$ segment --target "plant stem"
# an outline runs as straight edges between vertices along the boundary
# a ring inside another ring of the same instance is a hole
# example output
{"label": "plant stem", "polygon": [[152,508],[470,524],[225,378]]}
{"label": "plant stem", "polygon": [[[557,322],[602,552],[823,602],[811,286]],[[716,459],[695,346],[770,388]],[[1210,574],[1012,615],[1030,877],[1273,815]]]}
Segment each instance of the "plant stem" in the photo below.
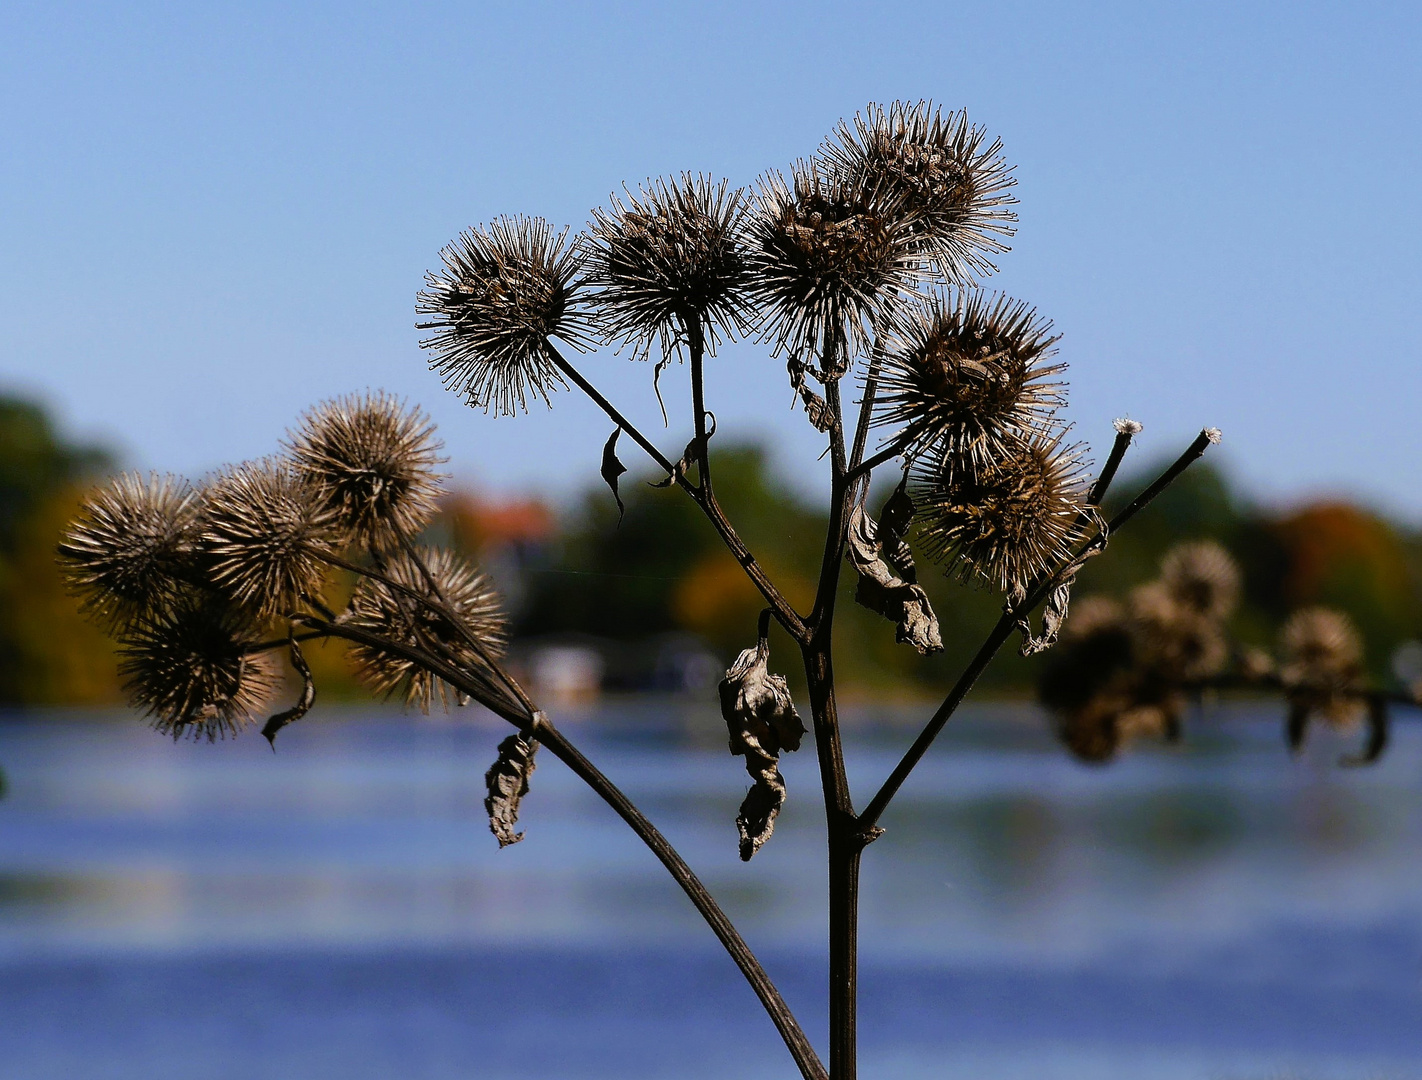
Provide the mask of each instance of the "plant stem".
{"label": "plant stem", "polygon": [[490,698],[483,687],[455,667],[422,650],[400,644],[357,628],[308,617],[301,621],[326,634],[385,650],[423,667],[487,707],[529,737],[543,743],[619,815],[668,870],[739,967],[781,1035],[805,1080],[827,1080],[827,1074],[807,1036],[757,958],[705,887],[675,849],[637,807],[540,712],[526,714],[521,703]]}
{"label": "plant stem", "polygon": [[860,855],[864,846],[857,825],[846,773],[834,685],[829,629],[832,619],[832,608],[817,629],[814,643],[803,650],[826,814],[829,875],[829,982],[830,1080],[854,1080],[856,1072],[857,1012],[857,924]]}
{"label": "plant stem", "polygon": [[[875,828],[884,810],[1001,647],[1012,634],[1018,618],[1028,615],[1043,600],[1054,585],[1057,574],[1053,572],[1032,583],[1023,603],[1010,612],[1005,611],[957,682],[857,820],[862,831]],[[1187,450],[1126,508],[1063,565],[1075,565],[1083,552],[1103,542],[1152,501],[1212,445],[1218,441],[1218,433],[1208,429],[1200,434]]]}

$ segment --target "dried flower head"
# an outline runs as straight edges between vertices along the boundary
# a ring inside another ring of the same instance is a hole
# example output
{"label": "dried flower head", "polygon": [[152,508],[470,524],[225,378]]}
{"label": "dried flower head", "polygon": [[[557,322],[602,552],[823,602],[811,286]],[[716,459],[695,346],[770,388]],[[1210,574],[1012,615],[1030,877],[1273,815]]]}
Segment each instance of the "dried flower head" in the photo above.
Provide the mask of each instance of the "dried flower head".
{"label": "dried flower head", "polygon": [[984,129],[969,124],[965,111],[944,113],[930,102],[895,102],[887,108],[872,104],[849,123],[842,122],[820,153],[834,171],[856,183],[876,186],[902,199],[913,220],[914,245],[946,280],[954,284],[971,285],[974,277],[996,272],[990,257],[1009,250],[1003,240],[1013,235],[1016,216],[1010,207],[1018,201],[1009,193],[1016,181],[1002,157],[1000,140],[988,141]]}
{"label": "dried flower head", "polygon": [[747,221],[748,246],[755,275],[754,294],[765,311],[765,333],[774,342],[777,355],[785,349],[794,357],[818,356],[827,370],[841,371],[849,359],[839,349],[868,350],[872,328],[897,294],[910,289],[917,277],[910,224],[898,203],[863,183],[829,177],[816,165],[801,165],[794,168],[790,186],[778,172],[767,173],[759,185],[756,210]]}
{"label": "dried flower head", "polygon": [[[433,591],[423,569],[408,553],[400,552],[387,561],[384,572],[388,578],[422,598],[424,602],[373,578],[363,578],[355,591],[349,610],[349,624],[404,646],[432,651],[464,669],[488,672],[487,658],[501,657],[506,647],[506,621],[498,597],[488,578],[469,562],[445,549],[419,549],[418,554],[436,587]],[[434,675],[401,656],[368,644],[352,644],[349,650],[358,674],[378,695],[401,696],[407,705],[416,705],[426,713],[434,701],[447,709],[451,696],[458,700],[458,692]],[[440,596],[480,648],[475,648],[441,610]]]}
{"label": "dried flower head", "polygon": [[1137,587],[1130,595],[1130,622],[1136,645],[1137,660],[1156,678],[1172,684],[1195,682],[1219,674],[1229,661],[1229,648],[1227,638],[1218,622],[1205,616],[1179,599],[1166,582],[1156,581]]}
{"label": "dried flower head", "polygon": [[1308,711],[1317,713],[1336,726],[1347,727],[1359,722],[1366,710],[1366,704],[1358,694],[1364,685],[1363,644],[1361,636],[1350,618],[1341,612],[1321,606],[1296,611],[1286,622],[1281,634],[1282,661],[1278,672],[1292,701]]}
{"label": "dried flower head", "polygon": [[924,551],[964,576],[974,573],[1001,590],[1022,586],[1062,564],[1084,533],[1079,521],[1085,509],[1086,484],[1079,447],[1061,447],[1061,435],[1033,434],[1004,441],[1002,455],[974,466],[941,449],[914,463],[915,496]]}
{"label": "dried flower head", "polygon": [[950,297],[933,294],[899,308],[889,320],[882,347],[878,424],[901,428],[911,454],[940,443],[955,457],[1001,456],[1003,436],[1042,430],[1065,399],[1059,377],[1066,365],[1047,363],[1058,337],[1051,334],[1051,325],[1026,304],[1008,298],[960,291]]}
{"label": "dried flower head", "polygon": [[529,395],[548,401],[549,391],[565,384],[547,350],[549,337],[557,337],[578,349],[587,345],[592,327],[578,305],[578,247],[566,245],[567,230],[555,235],[550,224],[541,218],[503,217],[486,226],[468,229],[440,253],[444,269],[426,274],[426,286],[417,296],[417,313],[434,317],[417,328],[436,332],[420,345],[432,351],[431,367],[438,371],[446,387],[465,397],[469,405],[507,415],[525,408]]}
{"label": "dried flower head", "polygon": [[1239,601],[1241,577],[1238,565],[1222,546],[1212,541],[1201,541],[1176,545],[1168,551],[1162,563],[1162,581],[1175,600],[1189,609],[1210,620],[1222,620],[1232,614]]}
{"label": "dried flower head", "polygon": [[212,583],[259,618],[278,616],[297,610],[306,598],[320,596],[329,564],[324,559],[336,552],[333,516],[320,500],[316,491],[285,461],[270,459],[240,464],[221,473],[205,490],[202,518],[202,545]]}
{"label": "dried flower head", "polygon": [[329,400],[306,414],[288,447],[296,470],[318,493],[322,504],[333,516],[338,526],[363,545],[381,551],[398,545],[400,537],[414,538],[435,513],[442,479],[436,468],[443,461],[432,423],[422,411],[380,391]]}
{"label": "dried flower head", "polygon": [[730,336],[748,331],[750,273],[743,235],[746,206],[742,189],[730,191],[726,182],[715,183],[708,177],[685,174],[677,181],[656,180],[625,203],[614,194],[610,210],[596,210],[587,241],[589,255],[586,282],[596,290],[591,298],[599,308],[600,320],[612,337],[630,340],[637,355],[645,356],[653,339],[659,339],[664,357],[673,352],[691,324],[703,326],[709,351],[719,343],[718,330]]}
{"label": "dried flower head", "polygon": [[69,585],[83,597],[82,609],[108,625],[120,627],[136,619],[151,618],[172,602],[194,553],[199,500],[188,482],[173,476],[122,474],[84,500],[79,514],[64,535],[57,551]]}
{"label": "dried flower head", "polygon": [[152,718],[154,728],[176,738],[188,735],[214,740],[239,731],[266,707],[280,684],[278,667],[270,651],[250,652],[257,639],[251,622],[243,611],[207,597],[188,596],[136,623],[120,639],[120,672],[133,705]]}

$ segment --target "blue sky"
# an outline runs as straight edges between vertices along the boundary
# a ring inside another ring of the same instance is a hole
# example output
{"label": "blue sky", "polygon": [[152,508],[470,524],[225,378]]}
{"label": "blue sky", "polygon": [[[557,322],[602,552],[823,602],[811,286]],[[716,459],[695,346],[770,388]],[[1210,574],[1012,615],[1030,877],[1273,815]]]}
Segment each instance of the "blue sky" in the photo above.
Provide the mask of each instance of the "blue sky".
{"label": "blue sky", "polygon": [[[225,461],[265,454],[309,402],[352,389],[382,386],[424,404],[440,423],[458,473],[489,488],[563,493],[594,478],[607,422],[571,393],[521,419],[492,419],[461,406],[426,368],[414,326],[414,292],[458,230],[504,212],[539,214],[577,229],[619,184],[683,170],[709,171],[741,184],[813,150],[835,121],[872,101],[928,97],[959,108],[1002,138],[1019,177],[1020,231],[993,285],[1035,303],[1062,331],[1077,435],[1104,450],[1115,415],[1145,422],[1144,452],[1167,454],[1207,423],[1224,428],[1226,460],[1252,493],[1277,503],[1342,493],[1422,522],[1422,372],[1417,335],[1422,243],[1422,4],[723,4],[695,9],[647,4],[94,6],[11,3],[0,18],[0,384],[42,396],[73,433],[114,442],[132,464],[198,474]],[[820,443],[790,402],[782,365],[754,347],[730,347],[715,362],[709,391],[724,432],[775,438],[786,462],[809,475]],[[660,426],[647,367],[609,353],[588,359],[588,373],[648,426]],[[687,433],[674,422],[664,444],[679,448]]]}

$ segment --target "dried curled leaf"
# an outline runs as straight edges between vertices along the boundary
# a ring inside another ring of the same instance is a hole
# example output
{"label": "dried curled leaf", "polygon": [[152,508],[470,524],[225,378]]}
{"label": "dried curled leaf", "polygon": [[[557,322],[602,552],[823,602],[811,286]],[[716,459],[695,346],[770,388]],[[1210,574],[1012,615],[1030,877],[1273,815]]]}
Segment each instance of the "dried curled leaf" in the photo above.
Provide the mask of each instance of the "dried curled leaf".
{"label": "dried curled leaf", "polygon": [[781,750],[797,751],[806,730],[794,706],[784,677],[768,672],[768,638],[762,637],[755,648],[743,650],[718,686],[723,717],[728,727],[730,753],[746,758],[746,770],[755,783],[743,802],[737,821],[740,838],[740,857],[747,862],[770,837],[786,796],[785,784],[777,766]]}
{"label": "dried curled leaf", "polygon": [[616,455],[616,445],[622,429],[618,426],[604,445],[600,474],[612,491],[619,510],[619,526],[625,513],[625,505],[619,494],[619,477],[628,471]]}
{"label": "dried curled leaf", "polygon": [[[925,591],[916,583],[912,558],[900,533],[881,528],[861,507],[856,507],[851,515],[848,532],[847,555],[860,576],[855,596],[857,602],[896,623],[896,641],[910,644],[923,656],[943,649],[939,626]],[[911,503],[906,517],[894,503],[901,493],[897,492],[885,509],[884,520],[903,528],[912,516]],[[887,553],[902,570],[905,577],[899,576],[886,558]]]}
{"label": "dried curled leaf", "polygon": [[275,736],[283,727],[304,717],[314,704],[316,695],[312,673],[293,631],[289,632],[290,657],[293,668],[303,681],[302,690],[295,705],[270,717],[262,729],[262,734],[274,748]]}
{"label": "dried curled leaf", "polygon": [[498,758],[486,773],[485,778],[488,794],[485,801],[491,831],[496,837],[501,848],[520,842],[524,837],[524,833],[515,831],[521,799],[529,792],[529,778],[535,767],[534,757],[539,744],[521,733],[514,733],[500,743]]}
{"label": "dried curled leaf", "polygon": [[704,436],[696,436],[688,442],[681,457],[674,466],[672,471],[665,479],[649,484],[655,488],[668,488],[674,483],[686,477],[691,467],[699,461],[710,439],[716,433],[716,421],[714,415],[708,411],[706,415],[711,423]]}

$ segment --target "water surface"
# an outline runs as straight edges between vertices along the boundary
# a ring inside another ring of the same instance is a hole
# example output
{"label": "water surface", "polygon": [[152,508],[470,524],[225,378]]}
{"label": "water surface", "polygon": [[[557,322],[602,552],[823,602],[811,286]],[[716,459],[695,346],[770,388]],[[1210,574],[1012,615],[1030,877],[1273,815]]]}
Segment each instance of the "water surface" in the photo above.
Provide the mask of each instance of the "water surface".
{"label": "water surface", "polygon": [[[494,722],[328,711],[282,733],[276,755],[255,735],[216,745],[172,744],[124,718],[37,715],[0,724],[0,754],[11,788],[0,808],[0,1077],[78,1080],[233,1078],[791,1077],[795,1071],[737,972],[662,869],[613,814],[547,755],[522,811],[525,842],[500,852],[484,823],[482,775],[504,733]],[[1335,767],[1343,745],[1320,737],[1300,761],[1286,757],[1274,712],[1205,715],[1184,748],[1143,750],[1104,770],[1066,760],[1027,709],[980,708],[951,725],[883,821],[888,833],[865,854],[861,1015],[864,1077],[1422,1077],[1422,729],[1401,723],[1388,759],[1370,771]],[[576,740],[676,843],[743,930],[817,1041],[823,1043],[825,897],[820,803],[812,748],[784,760],[791,799],[774,838],[749,866],[736,859],[734,812],[748,782],[713,711],[664,700],[606,703],[566,721]],[[911,739],[904,715],[865,713],[847,751],[861,803]]]}

